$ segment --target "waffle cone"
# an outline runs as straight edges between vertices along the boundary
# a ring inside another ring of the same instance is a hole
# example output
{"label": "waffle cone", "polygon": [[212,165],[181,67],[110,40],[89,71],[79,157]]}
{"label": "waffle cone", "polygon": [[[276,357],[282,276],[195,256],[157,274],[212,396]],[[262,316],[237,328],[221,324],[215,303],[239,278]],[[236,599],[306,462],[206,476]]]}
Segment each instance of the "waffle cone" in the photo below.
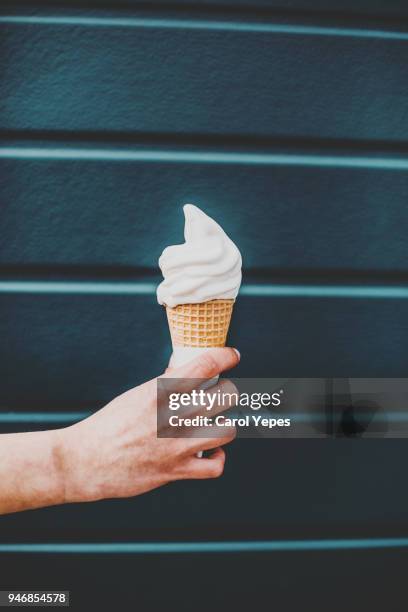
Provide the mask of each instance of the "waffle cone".
{"label": "waffle cone", "polygon": [[234,301],[233,299],[220,299],[194,304],[185,304],[179,305],[173,308],[167,306],[166,309],[173,346],[196,347],[225,347]]}

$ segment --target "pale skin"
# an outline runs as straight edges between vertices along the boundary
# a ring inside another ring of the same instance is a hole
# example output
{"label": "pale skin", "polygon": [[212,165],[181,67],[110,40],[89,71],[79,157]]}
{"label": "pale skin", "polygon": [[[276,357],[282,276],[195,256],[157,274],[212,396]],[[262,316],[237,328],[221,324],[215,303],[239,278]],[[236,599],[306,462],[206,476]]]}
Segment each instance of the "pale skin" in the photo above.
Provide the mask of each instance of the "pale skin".
{"label": "pale skin", "polygon": [[[153,379],[122,394],[88,418],[69,427],[46,431],[0,435],[0,514],[20,511],[65,503],[94,501],[109,498],[122,498],[139,495],[176,480],[217,478],[223,474],[226,453],[221,447],[232,441],[236,435],[235,428],[225,428],[221,437],[157,438],[157,382]],[[239,361],[239,352],[230,348],[209,350],[183,367],[166,371],[164,377],[186,379],[209,379],[235,366]],[[230,382],[221,382],[227,392],[237,391]],[[196,456],[201,451],[211,451],[209,455],[202,458]]]}

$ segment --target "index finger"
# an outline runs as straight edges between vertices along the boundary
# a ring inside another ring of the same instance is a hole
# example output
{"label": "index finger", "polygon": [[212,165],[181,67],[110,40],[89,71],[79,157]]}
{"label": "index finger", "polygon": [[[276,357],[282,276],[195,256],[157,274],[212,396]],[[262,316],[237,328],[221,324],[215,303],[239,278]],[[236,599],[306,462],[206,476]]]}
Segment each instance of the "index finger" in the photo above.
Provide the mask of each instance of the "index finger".
{"label": "index finger", "polygon": [[[236,349],[228,347],[223,348],[210,348],[191,361],[177,368],[173,368],[171,372],[167,372],[160,378],[172,378],[179,379],[180,383],[180,390],[191,390],[197,383],[197,379],[211,379],[217,376],[221,373],[234,367],[240,362],[240,354]],[[195,379],[189,381],[188,379]]]}

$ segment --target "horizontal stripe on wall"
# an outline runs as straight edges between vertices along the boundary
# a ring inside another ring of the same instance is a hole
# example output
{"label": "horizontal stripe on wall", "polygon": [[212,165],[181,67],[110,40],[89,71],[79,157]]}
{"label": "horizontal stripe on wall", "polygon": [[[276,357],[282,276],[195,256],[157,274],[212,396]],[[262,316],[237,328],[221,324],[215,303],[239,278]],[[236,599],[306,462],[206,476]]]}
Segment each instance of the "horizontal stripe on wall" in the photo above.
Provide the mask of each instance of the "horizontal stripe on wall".
{"label": "horizontal stripe on wall", "polygon": [[90,416],[91,412],[9,412],[0,412],[0,424],[28,424],[32,425],[37,423],[50,425],[56,423],[70,423],[77,422]]}
{"label": "horizontal stripe on wall", "polygon": [[203,542],[138,543],[134,542],[124,543],[79,543],[71,544],[67,543],[19,544],[0,544],[0,553],[23,553],[80,554],[173,554],[216,553],[287,552],[310,551],[357,550],[392,548],[408,548],[408,538],[374,538],[371,539],[317,540],[269,541]]}
{"label": "horizontal stripe on wall", "polygon": [[[8,432],[11,425],[14,432],[27,430],[26,425],[30,425],[30,430],[39,426],[40,430],[56,424],[71,424],[85,419],[94,413],[88,412],[0,412],[0,418],[1,434],[4,428]],[[398,430],[397,426],[408,422],[408,414],[406,400],[399,395],[396,407],[393,402],[388,406],[384,406],[384,413],[375,413],[375,423],[379,429],[364,432],[364,438],[408,438],[404,430]],[[314,413],[298,411],[284,414],[299,424],[306,424],[312,427],[327,423],[327,412],[318,412]],[[353,412],[353,419],[366,419],[366,412]],[[339,410],[336,415],[337,423],[342,417],[343,411]],[[304,438],[316,438],[320,436],[304,434]],[[398,407],[398,402],[402,410],[392,410]],[[341,429],[337,436],[342,437]],[[309,430],[309,434],[317,432]],[[389,427],[394,424],[397,427]]]}
{"label": "horizontal stripe on wall", "polygon": [[239,168],[226,164],[113,161],[2,159],[0,163],[2,213],[0,217],[0,265],[57,266],[141,266],[157,270],[158,257],[165,246],[183,242],[183,223],[182,204],[193,201],[220,222],[242,251],[245,269],[259,268],[265,271],[314,270],[407,271],[408,253],[405,228],[408,223],[408,171],[390,172],[386,169],[273,166],[244,165]]}
{"label": "horizontal stripe on wall", "polygon": [[31,160],[45,160],[118,162],[153,162],[226,165],[243,166],[291,166],[329,168],[347,168],[381,170],[408,171],[408,157],[393,157],[346,155],[337,155],[319,154],[313,155],[301,153],[295,154],[243,152],[196,151],[164,150],[133,150],[122,151],[105,148],[95,149],[64,147],[57,148],[47,147],[18,147],[0,147],[0,159]]}
{"label": "horizontal stripe on wall", "polygon": [[227,29],[206,27],[198,20],[187,26],[177,22],[155,20],[146,22],[148,27],[136,20],[131,28],[122,23],[110,28],[109,20],[95,28],[85,21],[82,26],[38,23],[41,14],[36,14],[37,23],[7,23],[6,16],[0,26],[4,67],[1,80],[2,92],[0,123],[1,129],[46,129],[130,131],[136,133],[201,133],[265,135],[279,137],[289,136],[354,138],[401,141],[408,137],[404,98],[401,91],[408,52],[406,33],[369,33],[344,29],[341,34],[334,28],[288,25],[258,26],[253,31],[239,23]]}
{"label": "horizontal stripe on wall", "polygon": [[387,30],[379,28],[338,27],[332,26],[277,23],[251,22],[227,20],[210,20],[202,19],[146,17],[102,16],[103,17],[93,16],[89,17],[78,15],[74,16],[66,15],[59,16],[37,15],[18,16],[12,15],[0,16],[0,24],[54,26],[79,26],[91,28],[95,27],[112,28],[156,28],[184,30],[203,30],[212,31],[284,34],[292,35],[369,38],[391,40],[399,40],[404,41],[408,40],[408,33],[401,30]]}
{"label": "horizontal stripe on wall", "polygon": [[[408,299],[408,287],[395,285],[385,286],[340,285],[286,284],[243,284],[240,290],[240,296],[274,298],[288,297],[311,298],[338,298],[365,299]],[[0,294],[65,295],[117,295],[122,296],[151,295],[155,296],[159,280],[155,283],[133,282],[49,281],[8,281],[0,280]]]}

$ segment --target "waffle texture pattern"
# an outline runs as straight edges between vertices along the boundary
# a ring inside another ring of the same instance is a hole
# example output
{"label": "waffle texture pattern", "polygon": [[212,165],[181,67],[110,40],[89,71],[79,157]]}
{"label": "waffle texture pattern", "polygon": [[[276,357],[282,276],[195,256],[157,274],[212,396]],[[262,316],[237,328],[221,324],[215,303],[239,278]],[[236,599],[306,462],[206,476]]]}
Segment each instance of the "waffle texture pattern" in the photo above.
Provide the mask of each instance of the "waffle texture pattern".
{"label": "waffle texture pattern", "polygon": [[225,347],[227,335],[230,323],[234,301],[233,299],[220,299],[201,303],[179,305],[173,308],[166,307],[168,320],[173,346],[198,347]]}

